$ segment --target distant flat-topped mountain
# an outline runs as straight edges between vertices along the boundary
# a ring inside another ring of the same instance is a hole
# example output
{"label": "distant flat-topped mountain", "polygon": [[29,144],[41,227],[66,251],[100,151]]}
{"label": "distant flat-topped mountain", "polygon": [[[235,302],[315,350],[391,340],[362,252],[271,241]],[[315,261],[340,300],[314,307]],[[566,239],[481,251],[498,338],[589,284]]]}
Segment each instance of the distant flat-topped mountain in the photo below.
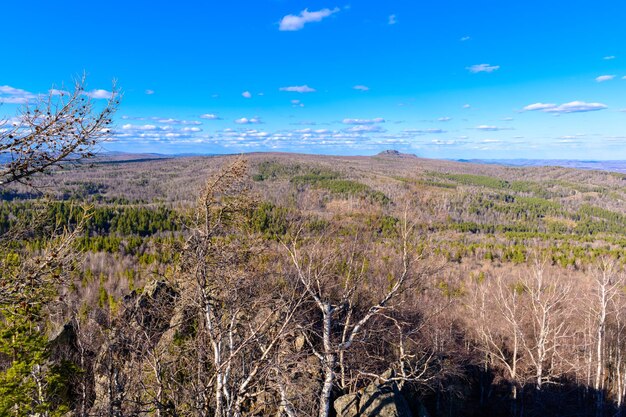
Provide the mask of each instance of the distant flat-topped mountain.
{"label": "distant flat-topped mountain", "polygon": [[389,150],[385,150],[377,154],[376,156],[385,156],[402,157],[417,158],[417,156],[413,154],[410,154],[402,153],[396,150],[391,149]]}

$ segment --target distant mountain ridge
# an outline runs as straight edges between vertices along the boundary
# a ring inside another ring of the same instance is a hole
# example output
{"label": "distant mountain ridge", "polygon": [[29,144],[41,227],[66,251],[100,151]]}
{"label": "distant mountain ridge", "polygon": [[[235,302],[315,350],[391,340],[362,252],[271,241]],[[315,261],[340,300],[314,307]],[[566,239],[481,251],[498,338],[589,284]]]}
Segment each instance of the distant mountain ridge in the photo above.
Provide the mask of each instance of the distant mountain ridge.
{"label": "distant mountain ridge", "polygon": [[[495,165],[517,167],[548,167],[552,166],[575,169],[607,171],[610,172],[626,173],[626,160],[594,160],[540,159],[440,159],[445,160],[465,163]],[[139,153],[113,151],[100,153],[89,162],[96,163],[123,163],[148,161],[186,157],[226,156],[221,154],[199,153],[165,154],[155,153]],[[416,158],[421,158],[417,155],[404,153],[392,149],[383,151],[371,156],[381,157]],[[0,165],[10,161],[10,156],[7,154],[0,154]],[[263,154],[267,152],[252,152],[255,154]]]}
{"label": "distant mountain ridge", "polygon": [[[581,160],[537,159],[453,159],[453,161],[477,164],[482,164],[521,167],[547,167],[552,166],[577,169],[607,171],[612,172],[626,173],[626,160]],[[214,156],[217,154],[203,154],[195,153],[173,154],[145,153],[107,152],[101,154],[96,157],[96,162],[135,162],[184,157],[205,156]],[[372,156],[385,157],[417,158],[417,155],[403,153],[392,149],[386,150]]]}
{"label": "distant mountain ridge", "polygon": [[576,169],[595,170],[626,173],[626,160],[566,160],[544,159],[457,159],[454,161],[481,164],[486,164],[525,167],[540,167],[553,166]]}

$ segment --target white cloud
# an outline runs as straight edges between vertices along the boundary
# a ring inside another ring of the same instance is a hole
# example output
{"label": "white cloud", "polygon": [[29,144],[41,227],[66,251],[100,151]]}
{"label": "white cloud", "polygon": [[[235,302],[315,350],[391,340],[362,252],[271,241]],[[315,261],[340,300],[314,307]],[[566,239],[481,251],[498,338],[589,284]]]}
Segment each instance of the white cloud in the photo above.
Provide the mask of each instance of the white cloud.
{"label": "white cloud", "polygon": [[283,87],[279,88],[279,91],[291,92],[306,93],[315,92],[316,90],[312,88],[305,84],[306,85],[297,86],[293,86]]}
{"label": "white cloud", "polygon": [[2,86],[0,86],[0,94],[15,95],[22,95],[33,94],[31,93],[30,93],[25,90],[16,88],[6,85]]}
{"label": "white cloud", "polygon": [[388,17],[388,24],[391,25],[395,25],[397,22],[397,18],[395,14],[393,14]]}
{"label": "white cloud", "polygon": [[[0,103],[15,104],[25,104],[42,97],[42,94],[35,94],[22,89],[16,88],[6,85],[0,87]],[[82,94],[94,99],[109,99],[112,97],[113,93],[106,90],[98,89],[87,92]],[[70,93],[66,91],[52,88],[47,93],[54,96],[60,96],[69,95]]]}
{"label": "white cloud", "polygon": [[54,89],[54,88],[49,90],[49,94],[53,96],[66,96],[70,95],[70,92],[64,90]]}
{"label": "white cloud", "polygon": [[452,118],[447,116],[443,117],[439,117],[437,120],[437,121],[442,122],[446,122],[452,120]]}
{"label": "white cloud", "polygon": [[215,114],[210,113],[206,113],[199,116],[201,119],[212,120],[220,120],[221,118]]}
{"label": "white cloud", "polygon": [[380,123],[384,123],[386,119],[382,118],[364,119],[359,119],[347,118],[342,120],[343,125],[344,124],[357,125],[366,125]]}
{"label": "white cloud", "polygon": [[428,129],[406,129],[402,132],[409,134],[415,135],[415,134],[419,135],[430,134],[437,134],[446,133],[446,131],[442,129],[436,128],[430,128]]}
{"label": "white cloud", "polygon": [[94,90],[87,92],[83,93],[87,96],[93,99],[110,99],[113,95],[113,93],[109,91],[101,89],[94,89]]}
{"label": "white cloud", "polygon": [[499,69],[500,67],[499,65],[481,64],[477,64],[465,68],[471,73],[479,73],[483,72],[490,73],[495,71]]}
{"label": "white cloud", "polygon": [[177,119],[169,118],[151,117],[150,119],[162,124],[172,124],[193,125],[201,125],[202,123],[198,121],[182,120]]}
{"label": "white cloud", "polygon": [[260,124],[261,122],[260,118],[255,116],[256,117],[249,118],[243,117],[235,120],[235,123],[240,124]]}
{"label": "white cloud", "polygon": [[605,60],[612,60],[616,58],[615,56],[611,55],[610,56],[606,56],[602,58]]}
{"label": "white cloud", "polygon": [[475,127],[476,130],[485,131],[496,131],[507,130],[511,130],[511,128],[504,128],[496,126],[490,125],[480,125]]}
{"label": "white cloud", "polygon": [[602,75],[595,78],[596,83],[597,82],[603,82],[607,81],[612,80],[615,78],[615,75]]}
{"label": "white cloud", "polygon": [[369,124],[371,125],[356,125],[352,127],[345,129],[344,128],[344,132],[357,133],[366,133],[383,132],[387,131],[385,129],[378,125],[373,125]]}
{"label": "white cloud", "polygon": [[298,15],[287,15],[282,18],[279,25],[279,31],[297,31],[303,29],[306,23],[314,22],[318,22],[331,15],[340,11],[337,7],[333,9],[324,8],[318,11],[311,12],[307,9],[305,9]]}
{"label": "white cloud", "polygon": [[471,39],[470,36],[464,36],[460,38],[460,41],[463,42],[467,41]]}
{"label": "white cloud", "polygon": [[369,87],[368,87],[364,85],[356,85],[352,87],[354,90],[365,91],[369,91]]}
{"label": "white cloud", "polygon": [[138,125],[128,124],[124,124],[122,127],[123,130],[144,131],[155,131],[159,130],[161,131],[168,130],[172,130],[171,126],[158,126],[151,124]]}
{"label": "white cloud", "polygon": [[464,142],[460,142],[455,140],[445,140],[435,139],[430,142],[432,145],[439,146],[455,146]]}
{"label": "white cloud", "polygon": [[468,109],[471,108],[471,105],[469,104],[465,104],[462,106],[464,109]]}
{"label": "white cloud", "polygon": [[36,99],[38,97],[32,93],[22,89],[16,88],[6,85],[3,86],[0,86],[0,103],[13,104],[25,104],[32,100]]}
{"label": "white cloud", "polygon": [[[131,144],[142,143],[188,143],[201,140],[200,133],[202,129],[196,126],[192,127],[186,126],[177,126],[169,124],[165,125],[153,124],[132,124],[128,123],[123,125],[119,130],[115,130],[111,139],[114,141]],[[151,119],[159,123],[171,121],[172,124],[186,124],[192,122],[183,121],[170,118],[162,118],[152,117]],[[136,118],[126,117],[126,119],[145,120],[145,118]],[[193,124],[200,123],[194,120]]]}
{"label": "white cloud", "polygon": [[25,97],[0,97],[0,103],[5,104],[25,104],[29,102],[29,99]]}
{"label": "white cloud", "polygon": [[[167,132],[172,132],[178,134],[188,134],[194,132],[199,132],[203,130],[199,127],[196,127],[202,123],[200,121],[193,121],[181,120],[170,118],[152,117],[148,119],[154,121],[153,123],[137,124],[127,123],[121,126],[121,131],[130,132],[135,135],[144,134],[161,135]],[[123,119],[142,120],[146,120],[146,118],[139,118],[123,117]]]}
{"label": "white cloud", "polygon": [[150,89],[146,89],[145,92],[146,95],[152,95],[156,92],[154,90]]}
{"label": "white cloud", "polygon": [[542,103],[538,102],[533,104],[528,105],[523,108],[524,111],[531,111],[542,110],[551,109],[557,107],[557,105],[555,104]]}
{"label": "white cloud", "polygon": [[251,98],[252,96],[252,94],[248,91],[244,91],[241,95],[245,98]]}
{"label": "white cloud", "polygon": [[586,112],[602,110],[607,108],[606,104],[598,103],[588,103],[581,101],[572,101],[572,102],[561,104],[560,105],[543,103],[536,103],[528,105],[523,108],[524,111],[540,111],[548,113],[554,113],[558,114],[567,113],[571,113]]}

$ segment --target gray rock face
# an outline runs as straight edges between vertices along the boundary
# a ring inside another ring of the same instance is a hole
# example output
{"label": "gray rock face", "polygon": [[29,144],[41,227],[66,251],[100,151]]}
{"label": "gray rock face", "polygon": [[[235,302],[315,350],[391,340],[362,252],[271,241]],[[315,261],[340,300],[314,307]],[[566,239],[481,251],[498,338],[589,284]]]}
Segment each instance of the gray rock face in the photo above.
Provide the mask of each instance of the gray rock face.
{"label": "gray rock face", "polygon": [[341,396],[335,400],[333,405],[338,417],[357,417],[359,414],[359,393],[354,393]]}
{"label": "gray rock face", "polygon": [[96,414],[107,408],[106,400],[110,402],[117,411],[121,407],[125,386],[132,382],[132,373],[128,367],[132,357],[141,358],[144,349],[149,349],[157,345],[163,336],[169,329],[169,325],[174,309],[177,294],[176,290],[164,281],[155,280],[147,284],[141,292],[134,291],[124,298],[123,310],[113,327],[114,331],[109,336],[98,353],[93,366],[95,377],[95,401],[93,410]]}
{"label": "gray rock face", "polygon": [[381,386],[376,390],[372,392],[366,391],[362,397],[360,403],[360,411],[359,415],[363,417],[372,417],[376,416],[385,417],[413,417],[406,401],[395,385],[393,386]]}
{"label": "gray rock face", "polygon": [[392,377],[393,373],[389,371],[382,375],[384,379],[373,382],[362,391],[358,393],[348,394],[340,397],[335,400],[334,407],[338,417],[413,417],[408,404],[395,382],[384,382],[384,380]]}
{"label": "gray rock face", "polygon": [[68,368],[69,363],[81,371],[72,370],[66,375],[68,378],[68,383],[59,388],[57,395],[66,400],[72,409],[76,409],[82,401],[86,407],[91,407],[95,399],[94,376],[92,370],[93,363],[95,358],[95,353],[90,350],[85,348],[80,342],[78,338],[77,328],[78,324],[74,319],[67,323],[54,335],[50,338],[49,347],[50,354],[49,359],[49,366],[59,366]]}

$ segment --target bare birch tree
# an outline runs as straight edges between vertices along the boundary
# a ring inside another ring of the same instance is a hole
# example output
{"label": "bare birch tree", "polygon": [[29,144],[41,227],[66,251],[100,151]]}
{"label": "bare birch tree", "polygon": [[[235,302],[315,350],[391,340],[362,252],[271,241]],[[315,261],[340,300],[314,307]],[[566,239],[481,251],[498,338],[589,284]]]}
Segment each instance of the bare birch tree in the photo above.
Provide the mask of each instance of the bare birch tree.
{"label": "bare birch tree", "polygon": [[198,415],[224,417],[238,417],[244,414],[246,405],[266,390],[264,383],[273,369],[274,356],[281,340],[288,330],[302,297],[290,290],[282,291],[276,285],[275,272],[261,266],[254,261],[262,250],[261,245],[247,227],[249,215],[257,203],[248,193],[246,162],[240,158],[209,179],[194,215],[193,227],[184,249],[183,271],[181,285],[198,312],[198,333],[207,345],[198,366],[204,368],[204,392],[212,391],[212,399],[207,394]]}
{"label": "bare birch tree", "polygon": [[[297,237],[284,245],[295,269],[298,280],[320,316],[320,323],[302,327],[312,353],[317,357],[321,366],[323,378],[319,394],[318,417],[326,417],[330,414],[332,389],[337,383],[343,390],[349,385],[350,371],[359,376],[378,377],[379,375],[365,374],[347,363],[347,353],[366,340],[375,320],[382,318],[393,309],[393,304],[403,292],[419,283],[420,277],[426,274],[426,268],[419,269],[416,262],[419,257],[415,243],[416,232],[405,216],[399,227],[399,244],[396,252],[391,256],[397,262],[375,271],[370,263],[370,257],[376,257],[375,252],[359,239],[324,238],[308,240]],[[409,380],[416,380],[424,376],[424,365],[411,369],[405,362],[410,356],[404,349],[404,336],[401,331],[400,360],[404,365],[398,374]],[[376,294],[370,297],[365,294],[368,290]]]}

